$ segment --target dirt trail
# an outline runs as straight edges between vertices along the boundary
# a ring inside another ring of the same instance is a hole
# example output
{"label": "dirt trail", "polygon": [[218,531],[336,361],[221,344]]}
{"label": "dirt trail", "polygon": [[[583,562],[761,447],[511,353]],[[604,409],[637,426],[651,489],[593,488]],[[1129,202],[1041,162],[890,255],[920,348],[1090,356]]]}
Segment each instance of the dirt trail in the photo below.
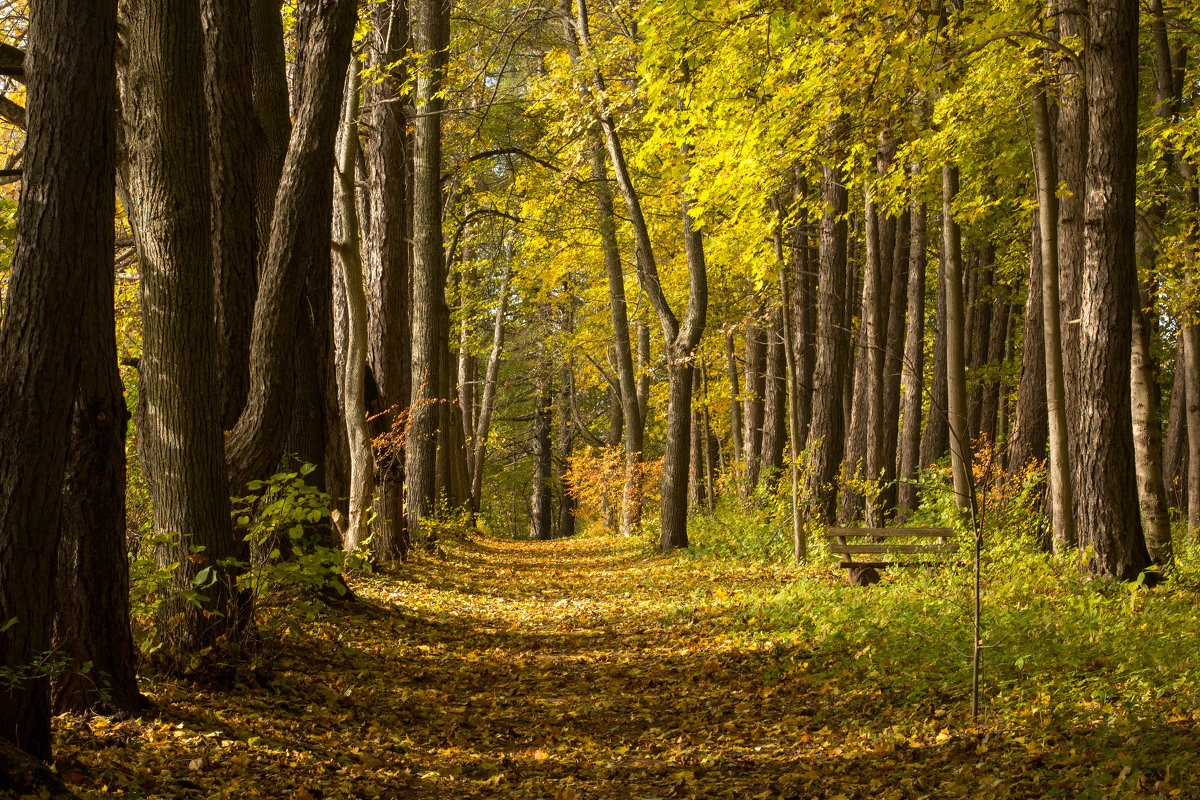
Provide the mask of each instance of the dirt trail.
{"label": "dirt trail", "polygon": [[684,556],[653,556],[625,539],[583,538],[545,543],[488,541],[450,543],[439,557],[422,557],[396,571],[355,582],[365,602],[330,611],[265,645],[271,659],[260,670],[241,669],[217,688],[161,680],[144,687],[155,703],[155,712],[135,721],[59,719],[59,770],[88,797],[450,798],[485,797],[549,798],[886,798],[978,796],[971,751],[979,737],[932,742],[936,724],[927,744],[889,729],[889,699],[861,684],[863,677],[829,671],[835,663],[756,633],[735,598],[742,592],[787,580],[788,573],[768,567],[723,567]]}
{"label": "dirt trail", "polygon": [[[747,651],[722,630],[728,619],[714,625],[712,599],[736,592],[736,577],[717,586],[670,559],[645,557],[636,547],[606,538],[549,543],[484,542],[456,552],[454,565],[421,565],[403,578],[415,616],[405,616],[420,654],[410,662],[411,707],[398,720],[411,734],[411,758],[419,764],[417,791],[428,796],[635,797],[748,796],[769,790],[791,772],[791,745],[806,719],[802,698],[781,690],[778,673],[792,655],[775,651]],[[757,571],[742,580],[761,580]]]}

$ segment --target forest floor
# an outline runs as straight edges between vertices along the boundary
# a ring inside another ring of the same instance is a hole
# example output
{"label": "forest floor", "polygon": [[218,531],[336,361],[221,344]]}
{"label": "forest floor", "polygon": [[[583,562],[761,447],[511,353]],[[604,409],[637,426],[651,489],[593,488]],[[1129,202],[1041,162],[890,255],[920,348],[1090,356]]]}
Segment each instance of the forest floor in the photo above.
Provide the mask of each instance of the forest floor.
{"label": "forest floor", "polygon": [[[653,555],[637,542],[593,536],[550,542],[456,541],[393,572],[367,576],[354,582],[362,601],[267,628],[261,667],[236,669],[221,685],[153,678],[142,685],[154,706],[140,719],[60,717],[56,724],[57,769],[83,797],[461,798],[859,798],[1109,796],[1200,797],[1198,721],[1166,703],[1145,713],[1068,714],[1033,686],[1018,708],[986,708],[978,723],[970,720],[968,662],[920,644],[921,630],[891,632],[917,646],[889,651],[881,633],[858,639],[773,621],[756,597],[803,577],[857,615],[890,605],[886,587],[849,587],[827,564],[804,571],[679,554]],[[885,605],[856,600],[876,591]]]}

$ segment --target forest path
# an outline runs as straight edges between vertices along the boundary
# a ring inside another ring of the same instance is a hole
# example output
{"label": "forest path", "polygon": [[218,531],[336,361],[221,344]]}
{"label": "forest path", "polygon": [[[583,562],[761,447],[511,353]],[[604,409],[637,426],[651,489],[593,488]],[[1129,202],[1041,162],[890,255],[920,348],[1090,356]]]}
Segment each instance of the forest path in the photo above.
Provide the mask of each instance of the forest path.
{"label": "forest path", "polygon": [[451,548],[445,562],[421,562],[402,572],[396,591],[417,653],[409,659],[411,690],[398,721],[406,732],[419,782],[413,788],[424,797],[517,796],[556,798],[712,797],[751,796],[768,791],[792,771],[794,742],[813,714],[791,687],[785,691],[778,674],[792,664],[791,654],[777,648],[748,650],[731,632],[722,605],[741,588],[757,588],[776,571],[765,567],[734,570],[719,579],[681,558],[647,555],[639,543],[604,536],[547,542],[479,541]]}
{"label": "forest path", "polygon": [[[437,556],[421,555],[396,570],[355,579],[362,602],[322,609],[315,619],[296,616],[294,607],[266,615],[259,669],[238,666],[216,684],[154,679],[142,684],[155,709],[139,720],[59,718],[57,725],[58,768],[85,797],[240,798],[544,798],[548,800],[663,798],[804,798],[1039,797],[1057,783],[1070,788],[1076,779],[1059,768],[1088,769],[1088,750],[1065,749],[1052,757],[1029,740],[953,723],[962,713],[906,700],[904,686],[940,678],[918,674],[921,664],[874,664],[854,647],[825,638],[816,649],[803,634],[759,621],[759,597],[799,577],[793,569],[650,552],[637,541],[587,535],[549,543],[478,539],[446,542]],[[856,607],[861,593],[817,565],[805,574]]]}

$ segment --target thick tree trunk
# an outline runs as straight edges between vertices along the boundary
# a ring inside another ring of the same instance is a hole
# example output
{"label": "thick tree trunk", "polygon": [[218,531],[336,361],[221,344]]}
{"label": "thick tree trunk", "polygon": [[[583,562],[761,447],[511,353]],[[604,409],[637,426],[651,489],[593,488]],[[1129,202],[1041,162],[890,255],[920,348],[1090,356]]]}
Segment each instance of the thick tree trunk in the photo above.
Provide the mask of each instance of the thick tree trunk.
{"label": "thick tree trunk", "polygon": [[256,272],[258,237],[255,221],[254,127],[251,0],[201,0],[206,49],[205,95],[209,119],[213,275],[218,349],[218,372],[221,382],[224,430],[231,430],[239,418],[249,390],[250,341],[257,283]]}
{"label": "thick tree trunk", "polygon": [[842,459],[844,440],[843,387],[848,357],[849,339],[846,327],[847,290],[846,282],[847,224],[845,217],[848,197],[842,177],[836,167],[825,166],[823,171],[822,194],[824,209],[820,225],[817,312],[818,319],[816,364],[814,369],[812,417],[809,429],[807,448],[809,454],[806,493],[816,501],[823,520],[831,523],[836,507],[836,488],[833,483]]}
{"label": "thick tree trunk", "polygon": [[[371,5],[372,25],[369,65],[379,72],[367,87],[371,123],[367,130],[367,164],[369,208],[368,242],[365,265],[368,312],[369,363],[378,391],[378,434],[392,431],[401,413],[408,408],[411,389],[410,266],[410,207],[407,182],[411,174],[410,139],[402,99],[408,75],[404,56],[410,37],[406,3],[391,0]],[[400,441],[393,440],[390,447],[380,452],[376,470],[377,496],[372,542],[377,557],[386,562],[405,558],[408,542],[403,503],[405,455]]]}
{"label": "thick tree trunk", "polygon": [[1079,471],[1076,499],[1080,512],[1077,522],[1080,546],[1090,550],[1089,570],[1104,577],[1133,580],[1149,563],[1137,501],[1129,391],[1132,299],[1138,296],[1134,237],[1136,220],[1137,52],[1138,6],[1136,0],[1092,0],[1089,6],[1091,44],[1088,55],[1089,130],[1084,267],[1080,288],[1081,326],[1080,346]]}
{"label": "thick tree trunk", "polygon": [[280,0],[250,0],[252,95],[254,129],[252,170],[254,198],[253,202],[256,231],[257,265],[258,275],[264,269],[274,216],[274,209],[291,133],[286,60]]}
{"label": "thick tree trunk", "polygon": [[256,302],[251,345],[252,376],[246,407],[226,443],[230,489],[241,494],[248,481],[268,475],[279,462],[291,426],[295,392],[295,342],[299,328],[298,322],[310,265],[329,262],[330,224],[332,216],[332,175],[335,161],[334,146],[355,18],[355,6],[352,0],[302,0],[296,13],[305,24],[302,59],[304,65],[299,106],[282,173]]}
{"label": "thick tree trunk", "polygon": [[[193,653],[233,630],[240,620],[233,592],[233,576],[219,564],[242,552],[230,524],[229,486],[222,451],[220,384],[217,371],[210,230],[207,120],[203,94],[204,50],[199,4],[196,0],[134,0],[126,6],[129,61],[124,98],[129,156],[131,215],[138,248],[143,316],[143,351],[140,374],[145,410],[139,421],[139,453],[153,503],[155,533],[167,538],[156,554],[160,567],[179,564],[171,579],[180,593],[161,604],[159,617],[169,650],[175,657]],[[196,606],[181,596],[192,588],[202,568],[216,581],[206,588],[207,601]],[[203,548],[203,554],[191,559],[196,548]]]}
{"label": "thick tree trunk", "polygon": [[959,226],[953,215],[953,202],[959,190],[958,167],[948,164],[943,167],[943,254],[946,290],[946,360],[948,415],[952,469],[957,506],[964,510],[971,507],[971,451],[967,428],[967,399],[964,348],[965,334],[962,286],[961,237]]}
{"label": "thick tree trunk", "polygon": [[53,679],[53,706],[56,713],[111,709],[134,714],[143,703],[136,681],[137,660],[130,628],[129,591],[129,559],[126,546],[125,490],[126,486],[126,426],[129,415],[118,370],[113,308],[113,273],[111,267],[90,274],[92,299],[88,302],[78,334],[85,347],[72,419],[70,448],[64,477],[56,581],[55,649],[66,659],[65,669]]}
{"label": "thick tree trunk", "polygon": [[927,217],[925,205],[914,199],[911,206],[910,242],[907,305],[907,320],[902,373],[902,425],[899,449],[899,484],[897,490],[897,506],[903,509],[915,509],[918,503],[916,485],[920,465],[921,425],[924,396],[925,282],[927,262]]}
{"label": "thick tree trunk", "polygon": [[[0,670],[24,670],[50,649],[54,596],[54,576],[72,412],[82,360],[87,357],[78,340],[85,320],[102,316],[101,305],[112,295],[94,292],[99,281],[111,278],[113,268],[114,162],[115,121],[112,91],[117,27],[115,1],[79,4],[70,0],[40,0],[29,7],[29,45],[25,60],[27,136],[15,240],[0,347],[0,468],[0,616],[7,628],[0,636]],[[0,688],[0,738],[46,761],[51,755],[49,679],[44,674]],[[111,325],[111,304],[105,313]]]}
{"label": "thick tree trunk", "polygon": [[409,534],[416,539],[428,538],[421,522],[434,512],[437,481],[437,453],[442,361],[448,352],[448,331],[442,324],[448,317],[444,298],[446,279],[442,234],[441,139],[442,109],[446,106],[442,94],[447,59],[448,29],[444,0],[420,0],[412,5],[417,60],[415,105],[423,111],[414,122],[413,219],[411,402],[405,452],[406,502]]}

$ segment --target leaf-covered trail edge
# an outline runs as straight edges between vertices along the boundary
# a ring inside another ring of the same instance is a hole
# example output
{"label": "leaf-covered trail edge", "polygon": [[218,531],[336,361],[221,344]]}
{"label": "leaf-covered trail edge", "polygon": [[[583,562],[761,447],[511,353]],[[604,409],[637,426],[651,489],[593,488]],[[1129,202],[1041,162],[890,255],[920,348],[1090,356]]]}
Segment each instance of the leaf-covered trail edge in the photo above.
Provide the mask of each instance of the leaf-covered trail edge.
{"label": "leaf-covered trail edge", "polygon": [[833,572],[700,560],[683,555],[647,555],[636,541],[594,536],[550,542],[479,540],[447,543],[437,556],[424,556],[392,573],[363,577],[354,586],[365,602],[332,609],[320,620],[299,622],[280,639],[269,667],[238,671],[219,689],[181,681],[158,681],[145,688],[156,707],[141,720],[59,718],[57,770],[85,797],[318,797],[743,798],[869,798],[1103,796],[1200,796],[1195,769],[1171,772],[1169,752],[1195,735],[1191,719],[1136,730],[1133,742],[1163,755],[1158,773],[1126,762],[1112,736],[1074,725],[1052,730],[1034,708],[1024,723],[968,723],[964,696],[925,694],[918,704],[900,692],[908,677],[883,673],[901,669],[928,685],[920,663],[873,663],[872,653],[810,643],[804,635],[760,626],[748,598],[798,579],[836,583]]}

